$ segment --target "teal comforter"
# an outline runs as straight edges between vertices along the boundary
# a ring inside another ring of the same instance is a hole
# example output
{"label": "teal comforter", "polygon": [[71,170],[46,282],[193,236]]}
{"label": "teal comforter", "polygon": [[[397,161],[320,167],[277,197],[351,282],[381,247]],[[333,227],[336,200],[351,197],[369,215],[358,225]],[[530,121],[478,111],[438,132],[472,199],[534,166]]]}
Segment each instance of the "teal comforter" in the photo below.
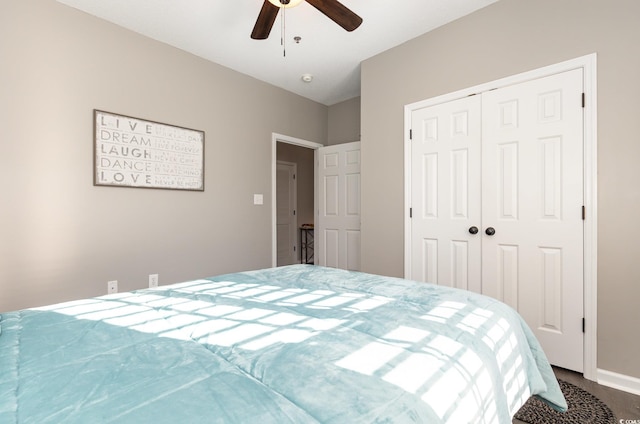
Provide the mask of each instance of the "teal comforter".
{"label": "teal comforter", "polygon": [[2,314],[0,321],[0,423],[439,423],[511,423],[512,416],[531,395],[537,395],[561,411],[566,406],[555,377],[537,341],[517,313],[500,302],[468,292],[392,278],[305,265],[244,272],[129,293],[125,293]]}

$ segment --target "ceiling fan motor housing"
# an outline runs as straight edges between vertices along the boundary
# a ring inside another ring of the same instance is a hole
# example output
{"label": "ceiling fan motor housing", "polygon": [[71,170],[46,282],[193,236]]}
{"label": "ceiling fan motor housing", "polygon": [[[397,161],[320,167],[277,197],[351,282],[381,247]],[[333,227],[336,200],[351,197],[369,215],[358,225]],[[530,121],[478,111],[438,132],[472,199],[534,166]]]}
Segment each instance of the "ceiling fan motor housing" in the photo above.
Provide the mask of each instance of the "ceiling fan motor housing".
{"label": "ceiling fan motor housing", "polygon": [[[337,0],[306,0],[307,3],[314,7],[347,31],[352,31],[359,27],[362,22],[362,18],[346,7]],[[304,0],[265,0],[251,35],[252,39],[267,39],[280,9],[293,7],[301,3]]]}

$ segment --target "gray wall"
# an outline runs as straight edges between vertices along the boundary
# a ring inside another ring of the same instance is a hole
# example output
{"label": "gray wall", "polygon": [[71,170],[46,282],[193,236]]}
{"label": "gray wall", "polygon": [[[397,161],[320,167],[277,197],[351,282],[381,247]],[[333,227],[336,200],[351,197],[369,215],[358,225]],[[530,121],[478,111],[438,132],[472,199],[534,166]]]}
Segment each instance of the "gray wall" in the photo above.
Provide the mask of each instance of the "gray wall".
{"label": "gray wall", "polygon": [[[1,0],[0,5],[0,129],[0,312],[106,293],[106,281],[117,278],[121,291],[146,287],[149,273],[158,273],[162,284],[244,269],[268,267],[271,263],[271,132],[323,143],[327,142],[327,107],[287,92],[105,22],[51,0]],[[93,158],[92,112],[94,108],[206,131],[205,192],[102,187],[92,186]],[[264,206],[253,206],[253,193],[264,193]]]}
{"label": "gray wall", "polygon": [[328,144],[331,145],[360,141],[361,104],[360,96],[352,99],[335,104],[329,107],[328,114]]}
{"label": "gray wall", "polygon": [[598,368],[640,378],[640,362],[637,358],[640,342],[637,331],[640,326],[640,270],[638,266],[640,230],[636,214],[640,207],[640,168],[637,163],[640,156],[640,106],[640,56],[638,52],[640,4],[637,0],[501,0],[495,4],[365,61],[362,66],[362,265],[364,271],[395,276],[403,276],[403,105],[595,52],[598,56],[598,293]]}

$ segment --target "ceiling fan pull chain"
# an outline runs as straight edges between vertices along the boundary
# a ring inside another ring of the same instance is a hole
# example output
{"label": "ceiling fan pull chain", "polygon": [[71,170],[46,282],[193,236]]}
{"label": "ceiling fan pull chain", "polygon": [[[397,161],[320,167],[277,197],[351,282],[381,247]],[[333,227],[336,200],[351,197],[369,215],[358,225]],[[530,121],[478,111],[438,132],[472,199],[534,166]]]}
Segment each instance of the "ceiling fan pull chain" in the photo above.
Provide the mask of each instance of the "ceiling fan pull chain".
{"label": "ceiling fan pull chain", "polygon": [[283,48],[283,57],[286,57],[286,44],[285,46],[286,40],[286,22],[285,18],[286,12],[286,7],[282,8],[281,29],[281,44]]}

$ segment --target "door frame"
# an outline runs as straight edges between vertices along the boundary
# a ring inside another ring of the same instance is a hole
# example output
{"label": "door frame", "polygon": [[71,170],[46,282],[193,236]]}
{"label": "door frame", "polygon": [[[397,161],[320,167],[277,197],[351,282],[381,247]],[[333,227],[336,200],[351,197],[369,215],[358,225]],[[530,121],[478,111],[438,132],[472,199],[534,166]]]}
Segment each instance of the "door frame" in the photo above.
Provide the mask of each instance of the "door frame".
{"label": "door frame", "polygon": [[[294,228],[293,232],[289,234],[290,254],[293,253],[294,263],[299,263],[297,257],[300,252],[298,248],[297,235],[297,212],[298,208],[297,203],[297,179],[294,177],[293,184],[288,187],[288,193],[294,212],[292,222]],[[297,174],[297,163],[280,160],[276,160],[276,172],[278,165],[285,166],[291,168],[295,177]],[[277,226],[277,179],[276,177],[276,228]],[[278,242],[277,231],[276,232],[276,247]],[[276,259],[277,257],[277,250],[276,252]]]}
{"label": "door frame", "polygon": [[[272,241],[271,245],[272,255],[272,267],[277,267],[277,212],[276,208],[277,204],[277,186],[276,181],[277,159],[277,143],[280,142],[294,145],[315,150],[325,145],[306,140],[280,134],[276,133],[272,133],[271,176],[271,180],[272,184],[271,191]],[[314,175],[314,212],[317,216],[317,182]]]}
{"label": "door frame", "polygon": [[498,88],[533,80],[575,69],[583,69],[583,89],[586,101],[584,107],[584,147],[583,151],[584,181],[583,191],[586,216],[583,235],[584,249],[584,315],[585,319],[583,373],[584,377],[597,382],[597,105],[596,52],[584,56],[457,91],[406,105],[404,109],[404,223],[404,274],[406,278],[411,273],[411,221],[410,217],[411,199],[411,145],[410,134],[412,111]]}

